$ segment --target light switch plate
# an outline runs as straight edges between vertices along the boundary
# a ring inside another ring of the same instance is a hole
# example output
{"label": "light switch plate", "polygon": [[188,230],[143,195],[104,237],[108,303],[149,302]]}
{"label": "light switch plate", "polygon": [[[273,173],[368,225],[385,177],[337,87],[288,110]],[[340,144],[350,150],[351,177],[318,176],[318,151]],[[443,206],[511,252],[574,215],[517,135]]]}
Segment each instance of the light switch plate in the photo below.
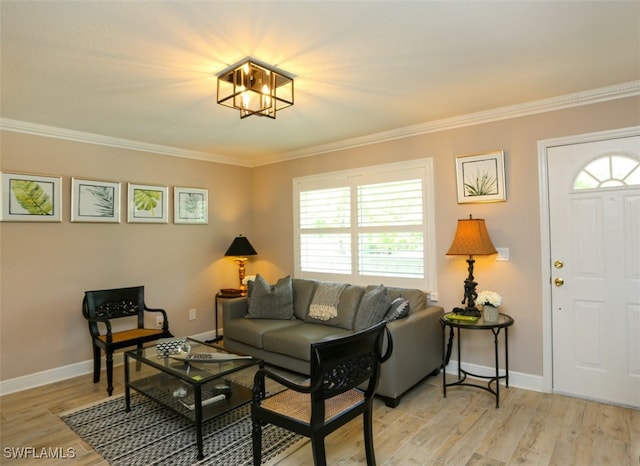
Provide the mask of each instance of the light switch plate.
{"label": "light switch plate", "polygon": [[498,255],[496,259],[498,261],[509,261],[509,248],[495,248],[498,253]]}

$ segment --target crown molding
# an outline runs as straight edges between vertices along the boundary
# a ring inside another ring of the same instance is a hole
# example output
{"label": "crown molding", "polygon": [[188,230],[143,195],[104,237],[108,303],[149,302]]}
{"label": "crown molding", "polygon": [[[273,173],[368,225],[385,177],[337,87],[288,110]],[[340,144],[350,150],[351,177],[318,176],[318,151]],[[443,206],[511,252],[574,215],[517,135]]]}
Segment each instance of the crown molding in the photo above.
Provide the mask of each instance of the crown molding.
{"label": "crown molding", "polygon": [[264,157],[252,166],[266,165],[283,161],[307,157],[401,139],[431,133],[503,120],[554,111],[640,95],[640,80],[629,82],[566,95],[519,104],[418,124],[327,144],[307,147],[303,149],[280,154],[270,159]]}
{"label": "crown molding", "polygon": [[196,151],[79,131],[60,128],[4,118],[0,118],[0,129],[10,131],[130,150],[148,152],[164,155],[246,167],[254,167],[344,150],[442,131],[570,108],[640,95],[640,80],[629,82],[556,97],[443,119],[409,126],[321,145],[311,146],[297,150],[246,161],[239,158]]}
{"label": "crown molding", "polygon": [[129,150],[147,152],[164,155],[241,166],[249,166],[247,163],[237,158],[162,145],[120,138],[106,136],[98,134],[73,130],[4,118],[0,118],[0,130],[10,131],[40,136],[98,145]]}

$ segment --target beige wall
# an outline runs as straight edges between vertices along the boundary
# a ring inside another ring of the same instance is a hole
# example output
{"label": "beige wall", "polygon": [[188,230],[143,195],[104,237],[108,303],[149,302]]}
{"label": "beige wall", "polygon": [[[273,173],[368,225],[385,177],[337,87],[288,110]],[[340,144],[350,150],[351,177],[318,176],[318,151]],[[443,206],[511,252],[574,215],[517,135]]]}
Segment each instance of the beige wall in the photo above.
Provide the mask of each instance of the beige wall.
{"label": "beige wall", "polygon": [[[504,298],[503,312],[514,316],[515,324],[510,331],[510,369],[527,374],[542,376],[542,292],[544,284],[541,275],[539,183],[537,144],[538,140],[640,125],[640,98],[621,100],[435,133],[261,167],[253,169],[253,232],[265,245],[257,265],[266,276],[272,280],[293,270],[292,203],[292,177],[432,156],[434,162],[436,207],[437,274],[439,302],[446,310],[459,305],[462,296],[467,264],[464,258],[447,258],[445,254],[453,238],[458,219],[473,214],[474,218],[485,218],[492,240],[497,247],[509,247],[510,262],[497,262],[493,259],[477,258],[475,272],[478,290],[489,289],[501,293]],[[503,203],[457,205],[455,184],[455,156],[493,150],[505,150],[508,201]],[[465,340],[464,360],[479,364],[492,365],[492,336],[478,332]]]}
{"label": "beige wall", "polygon": [[[480,289],[491,289],[505,295],[504,310],[517,320],[510,334],[510,369],[530,375],[542,375],[542,291],[539,207],[538,140],[640,125],[640,98],[631,98],[425,135],[250,169],[8,132],[0,132],[0,167],[3,171],[63,175],[63,223],[0,223],[0,380],[6,380],[91,359],[91,350],[86,325],[81,316],[81,301],[84,290],[145,284],[148,305],[167,309],[175,335],[199,334],[213,329],[213,297],[217,289],[235,285],[236,265],[222,257],[232,238],[239,233],[249,236],[259,255],[248,264],[248,274],[263,273],[270,281],[293,271],[292,204],[292,177],[431,156],[434,161],[436,202],[437,280],[440,304],[448,309],[460,303],[466,271],[465,259],[445,257],[459,217],[485,218],[495,246],[510,248],[510,262],[478,258],[475,273]],[[69,222],[70,176],[123,182],[123,195],[127,182],[208,188],[211,199],[208,226],[127,224],[123,198],[123,221],[119,224],[82,224]],[[455,156],[499,149],[506,151],[507,203],[457,205],[455,191]],[[476,335],[466,340],[465,360],[490,365],[491,347],[486,335]],[[187,309],[196,307],[199,319],[189,322]]]}
{"label": "beige wall", "polygon": [[[250,169],[9,132],[1,132],[1,166],[2,171],[63,176],[63,221],[59,223],[0,223],[0,380],[5,380],[92,359],[92,355],[87,326],[81,314],[81,303],[84,290],[144,285],[147,305],[167,309],[172,332],[177,335],[191,335],[213,330],[213,298],[218,289],[237,285],[237,265],[222,256],[233,239],[239,233],[247,235],[259,252],[262,242],[252,236],[248,188]],[[172,186],[198,187],[209,189],[209,225],[126,224],[126,182],[169,186],[172,200]],[[71,176],[122,182],[122,220],[119,224],[70,223],[70,180]],[[188,321],[188,308],[197,308],[198,318],[194,321]]]}

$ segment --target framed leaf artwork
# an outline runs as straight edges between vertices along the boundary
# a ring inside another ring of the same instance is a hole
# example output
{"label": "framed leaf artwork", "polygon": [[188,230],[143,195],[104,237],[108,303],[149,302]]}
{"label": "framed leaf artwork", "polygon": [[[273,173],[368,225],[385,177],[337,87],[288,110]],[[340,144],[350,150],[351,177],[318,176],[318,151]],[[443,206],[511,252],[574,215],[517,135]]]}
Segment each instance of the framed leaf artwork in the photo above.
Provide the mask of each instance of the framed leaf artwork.
{"label": "framed leaf artwork", "polygon": [[0,221],[47,222],[61,222],[61,216],[62,184],[61,177],[10,173],[2,172],[2,180],[0,210]]}
{"label": "framed leaf artwork", "polygon": [[458,203],[472,203],[495,202],[506,201],[505,175],[504,162],[504,151],[494,151],[489,153],[461,156],[456,157],[457,191]]}
{"label": "framed leaf artwork", "polygon": [[130,223],[168,223],[168,187],[164,186],[160,186],[136,184],[128,183],[128,212],[127,221]]}
{"label": "framed leaf artwork", "polygon": [[195,188],[174,187],[174,224],[208,224],[208,190]]}
{"label": "framed leaf artwork", "polygon": [[120,223],[120,209],[121,203],[120,182],[115,182],[101,181],[72,178],[71,183],[71,222]]}

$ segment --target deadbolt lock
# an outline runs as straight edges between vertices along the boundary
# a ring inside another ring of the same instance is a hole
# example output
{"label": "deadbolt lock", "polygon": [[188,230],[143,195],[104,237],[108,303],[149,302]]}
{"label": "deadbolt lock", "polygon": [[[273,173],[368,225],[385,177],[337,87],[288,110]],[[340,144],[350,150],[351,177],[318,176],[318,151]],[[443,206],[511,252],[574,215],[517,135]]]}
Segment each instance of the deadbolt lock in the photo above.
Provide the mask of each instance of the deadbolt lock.
{"label": "deadbolt lock", "polygon": [[554,267],[557,269],[562,269],[564,265],[563,261],[559,260],[556,260],[554,263]]}
{"label": "deadbolt lock", "polygon": [[562,278],[558,277],[559,278],[555,278],[554,282],[557,287],[559,287],[563,286],[564,282],[564,280]]}

